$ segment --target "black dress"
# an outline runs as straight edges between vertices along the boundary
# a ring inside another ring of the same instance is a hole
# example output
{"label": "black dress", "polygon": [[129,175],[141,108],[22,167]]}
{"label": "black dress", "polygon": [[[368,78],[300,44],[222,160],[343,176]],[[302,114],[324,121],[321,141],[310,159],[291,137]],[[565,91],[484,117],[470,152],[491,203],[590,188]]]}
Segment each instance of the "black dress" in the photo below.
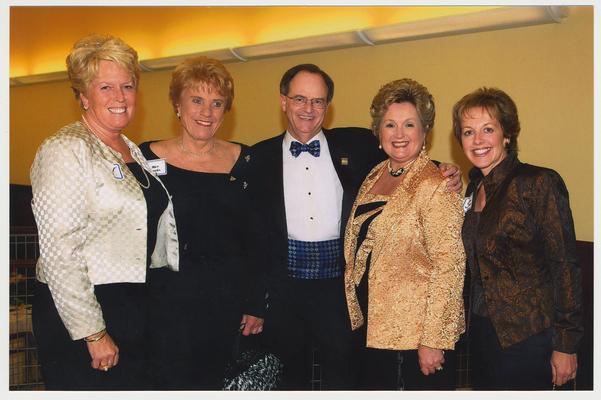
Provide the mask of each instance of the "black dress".
{"label": "black dress", "polygon": [[369,253],[366,260],[366,270],[357,289],[358,300],[365,323],[356,332],[356,338],[360,343],[362,351],[359,357],[359,372],[358,389],[363,390],[455,390],[455,378],[456,360],[455,351],[445,351],[445,361],[443,370],[427,376],[423,375],[420,370],[417,350],[402,350],[404,351],[370,348],[366,347],[366,337],[368,321],[368,279],[371,261],[371,240],[369,228],[382,212],[387,202],[387,196],[369,194],[364,204],[360,204],[356,209],[354,217],[364,216],[357,237],[357,252],[365,241]]}
{"label": "black dress", "polygon": [[[119,349],[119,363],[106,372],[91,368],[91,358],[84,340],[72,341],[58,313],[48,286],[36,280],[33,308],[32,320],[46,390],[143,390],[151,388],[147,374],[146,355],[146,338],[147,286],[143,283],[118,283],[94,285],[94,294],[101,307],[107,331]],[[158,221],[168,202],[167,195],[159,182],[147,173],[151,185],[147,188],[142,188],[147,205],[147,256],[148,264],[155,245]],[[137,163],[126,164],[139,182],[146,186],[146,177]]]}
{"label": "black dress", "polygon": [[[180,265],[178,273],[164,268],[150,271],[149,280],[151,293],[149,323],[152,328],[149,340],[153,360],[150,365],[156,390],[221,390],[225,363],[229,360],[233,343],[238,331],[243,313],[261,317],[264,298],[257,291],[257,276],[253,271],[255,246],[251,218],[251,208],[247,198],[247,173],[251,159],[248,147],[242,146],[241,154],[230,173],[208,173],[188,171],[166,163],[166,174],[160,177],[172,196],[180,246]],[[150,141],[139,146],[147,160],[160,158],[150,150]]]}

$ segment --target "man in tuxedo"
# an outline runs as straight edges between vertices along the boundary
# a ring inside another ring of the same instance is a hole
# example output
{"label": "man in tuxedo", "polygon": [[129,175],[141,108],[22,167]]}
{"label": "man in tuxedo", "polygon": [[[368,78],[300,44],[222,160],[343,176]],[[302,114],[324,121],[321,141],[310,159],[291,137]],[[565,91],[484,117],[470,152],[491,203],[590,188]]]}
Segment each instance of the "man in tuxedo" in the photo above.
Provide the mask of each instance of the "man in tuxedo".
{"label": "man in tuxedo", "polygon": [[[267,343],[284,364],[284,375],[281,388],[287,390],[304,390],[310,388],[312,345],[317,345],[322,377],[322,387],[331,390],[348,390],[354,388],[353,338],[345,299],[343,279],[344,263],[342,245],[345,226],[356,194],[367,173],[387,156],[378,148],[378,141],[370,130],[362,128],[346,128],[324,129],[322,125],[334,92],[334,84],[329,75],[314,64],[302,64],[289,69],[283,76],[280,83],[280,103],[288,123],[286,132],[253,145],[255,174],[252,184],[258,211],[262,213],[267,252],[266,256],[268,306],[265,318],[264,332]],[[453,177],[450,189],[461,190],[460,173],[456,167],[443,165],[444,174]]]}

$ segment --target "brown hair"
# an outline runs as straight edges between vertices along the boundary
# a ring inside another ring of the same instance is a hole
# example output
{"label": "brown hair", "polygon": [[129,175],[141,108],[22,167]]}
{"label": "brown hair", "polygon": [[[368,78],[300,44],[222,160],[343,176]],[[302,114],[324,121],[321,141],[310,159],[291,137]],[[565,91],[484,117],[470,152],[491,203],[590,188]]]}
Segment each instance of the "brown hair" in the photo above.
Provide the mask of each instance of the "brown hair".
{"label": "brown hair", "polygon": [[517,106],[508,94],[501,90],[496,88],[492,88],[482,87],[466,95],[454,105],[452,113],[453,123],[453,132],[460,145],[462,144],[461,139],[461,120],[471,109],[478,108],[482,108],[486,110],[490,116],[496,119],[502,127],[504,138],[508,138],[509,142],[506,147],[508,153],[517,152],[517,137],[520,131],[520,124],[518,116]]}
{"label": "brown hair", "polygon": [[317,65],[313,64],[300,64],[291,68],[285,72],[281,79],[280,84],[280,94],[287,96],[289,92],[290,83],[297,74],[304,71],[309,73],[316,74],[321,76],[327,88],[327,97],[326,99],[327,103],[330,103],[333,97],[334,93],[334,83],[331,77],[324,71],[320,69]]}

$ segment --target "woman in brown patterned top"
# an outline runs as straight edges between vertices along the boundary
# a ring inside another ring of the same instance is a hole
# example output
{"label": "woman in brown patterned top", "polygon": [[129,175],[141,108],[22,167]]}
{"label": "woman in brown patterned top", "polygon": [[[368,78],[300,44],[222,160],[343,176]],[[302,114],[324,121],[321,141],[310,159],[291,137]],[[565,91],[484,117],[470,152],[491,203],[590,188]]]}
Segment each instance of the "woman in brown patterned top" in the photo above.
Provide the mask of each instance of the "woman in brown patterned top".
{"label": "woman in brown patterned top", "polygon": [[582,298],[581,277],[575,254],[575,237],[567,190],[560,176],[553,170],[521,163],[517,157],[517,138],[520,128],[516,104],[504,91],[483,87],[463,97],[453,108],[454,133],[468,159],[474,164],[464,204],[466,212],[463,236],[471,278],[470,326],[469,331],[473,361],[473,382],[476,389],[489,390],[547,390],[575,378],[577,369],[577,348],[582,335]]}
{"label": "woman in brown patterned top", "polygon": [[373,100],[371,108],[372,128],[389,158],[372,169],[360,189],[352,209],[345,236],[345,282],[348,307],[353,330],[358,330],[358,337],[366,347],[361,356],[361,390],[420,390],[455,389],[454,346],[465,326],[462,296],[465,259],[460,233],[463,218],[460,195],[447,191],[444,179],[425,152],[425,136],[433,127],[435,108],[432,97],[425,87],[410,79],[400,79],[383,86]]}

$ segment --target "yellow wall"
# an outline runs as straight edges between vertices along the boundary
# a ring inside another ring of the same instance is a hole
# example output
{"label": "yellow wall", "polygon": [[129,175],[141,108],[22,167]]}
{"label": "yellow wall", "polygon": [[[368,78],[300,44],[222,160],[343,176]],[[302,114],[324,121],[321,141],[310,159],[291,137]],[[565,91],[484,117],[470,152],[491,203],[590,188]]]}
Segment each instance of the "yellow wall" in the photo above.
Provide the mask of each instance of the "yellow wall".
{"label": "yellow wall", "polygon": [[[386,25],[481,11],[497,7],[485,6],[444,7],[414,6],[375,7],[353,6],[322,6],[318,7],[296,6],[219,6],[215,7],[199,6],[162,6],[158,7],[142,6],[74,6],[64,7],[20,6],[10,8],[10,76],[15,77],[63,70],[65,57],[75,40],[91,32],[109,32],[124,39],[137,50],[140,60],[201,52],[339,32],[351,31]],[[327,19],[327,24],[314,23]],[[49,19],[53,29],[48,29]]]}
{"label": "yellow wall", "polygon": [[[334,100],[325,126],[369,126],[368,108],[373,96],[382,84],[394,79],[411,77],[426,85],[435,97],[438,113],[429,148],[434,158],[460,164],[466,175],[469,165],[451,135],[450,111],[455,101],[468,92],[480,86],[496,86],[508,92],[518,105],[522,127],[519,143],[521,161],[553,168],[562,175],[569,189],[578,239],[593,241],[593,11],[592,7],[570,7],[570,14],[562,23],[391,44],[275,58],[227,65],[236,82],[236,101],[220,132],[221,137],[250,144],[278,133],[286,127],[278,107],[278,84],[283,71],[297,63],[310,62],[317,64],[330,73],[336,84]],[[37,146],[44,138],[80,115],[66,81],[13,88],[10,92],[10,179],[11,183],[29,184],[28,171]],[[136,141],[166,138],[176,133],[177,124],[167,98],[170,71],[143,73],[136,119],[127,130],[128,136]]]}

